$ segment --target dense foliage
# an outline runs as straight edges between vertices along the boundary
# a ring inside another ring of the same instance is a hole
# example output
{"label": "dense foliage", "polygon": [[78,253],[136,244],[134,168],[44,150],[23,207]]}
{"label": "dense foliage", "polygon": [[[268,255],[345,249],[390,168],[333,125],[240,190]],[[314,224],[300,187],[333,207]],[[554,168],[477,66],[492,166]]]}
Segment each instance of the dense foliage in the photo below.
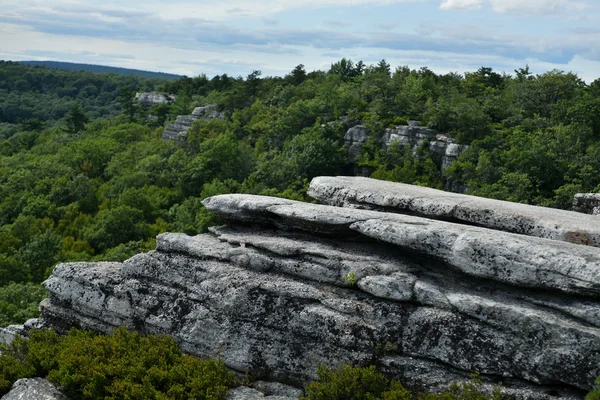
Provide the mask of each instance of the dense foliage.
{"label": "dense foliage", "polygon": [[374,366],[363,368],[346,365],[336,371],[321,365],[318,370],[318,380],[308,385],[305,390],[306,396],[301,400],[430,400],[499,400],[505,397],[501,393],[497,386],[493,392],[488,394],[483,390],[482,381],[478,375],[474,375],[471,381],[452,384],[449,390],[441,393],[412,392],[403,387],[399,381],[386,379]]}
{"label": "dense foliage", "polygon": [[[72,328],[66,336],[60,336],[51,330],[31,330],[28,339],[18,337],[8,345],[0,344],[0,396],[8,392],[15,381],[22,378],[43,377],[54,383],[71,399],[203,399],[210,400],[225,399],[228,388],[247,384],[227,369],[221,360],[196,358],[182,353],[172,338],[164,336],[142,335],[119,328],[110,335],[102,335]],[[372,366],[364,368],[345,365],[335,371],[323,365],[319,367],[317,373],[318,379],[305,387],[305,396],[300,400],[499,400],[506,398],[497,385],[492,391],[483,387],[481,378],[475,373],[470,381],[451,384],[449,390],[441,393],[415,392],[408,391],[398,380],[389,380]],[[598,399],[598,389],[587,395],[586,400]]]}
{"label": "dense foliage", "polygon": [[67,336],[59,336],[53,331],[31,331],[29,340],[17,338],[8,346],[1,347],[0,364],[0,396],[8,391],[14,381],[26,377],[45,377],[58,386],[69,398],[76,399],[203,399],[210,400],[225,399],[228,388],[234,386],[238,381],[235,375],[225,367],[221,361],[213,359],[199,359],[182,353],[171,337],[141,336],[121,328],[108,336],[72,329]]}
{"label": "dense foliage", "polygon": [[[141,336],[121,328],[106,336],[72,328],[67,336],[59,336],[53,331],[31,331],[29,340],[18,338],[9,345],[0,347],[0,396],[8,391],[14,381],[26,377],[44,377],[59,387],[70,399],[205,399],[216,400],[225,398],[228,388],[241,385],[241,381],[217,359],[201,359],[182,354],[171,337]],[[318,380],[306,386],[304,400],[408,400],[416,399],[429,400],[495,400],[503,398],[497,389],[490,396],[481,390],[481,381],[476,375],[472,381],[452,385],[449,391],[440,394],[424,393],[414,393],[404,388],[400,382],[387,379],[373,367],[361,368],[346,365],[335,371],[321,365],[318,370]]]}
{"label": "dense foliage", "polygon": [[0,327],[6,326],[12,323],[19,322],[23,322],[30,318],[39,316],[39,304],[47,295],[46,291],[39,285],[31,283],[11,283],[5,286],[0,286]]}
{"label": "dense foliage", "polygon": [[[305,189],[313,176],[360,173],[383,179],[443,188],[449,181],[466,185],[470,194],[568,209],[574,193],[600,190],[600,79],[588,85],[574,74],[555,70],[535,76],[526,68],[517,69],[513,75],[500,74],[485,66],[474,72],[439,75],[426,68],[415,70],[404,67],[393,69],[385,60],[369,66],[343,59],[326,71],[307,72],[301,64],[284,77],[264,77],[256,70],[244,78],[221,75],[210,78],[202,75],[170,81],[77,71],[59,71],[0,61],[0,283],[0,287],[15,283],[22,285],[0,304],[0,323],[21,322],[31,314],[10,312],[20,304],[32,304],[40,294],[29,283],[41,283],[58,262],[86,260],[123,260],[136,253],[153,248],[155,235],[168,230],[196,234],[216,222],[205,210],[200,201],[211,195],[237,192],[270,195],[306,200]],[[419,120],[471,146],[442,176],[438,159],[429,152],[427,143],[416,150],[397,145],[384,148],[380,140],[386,128],[404,124],[408,120]],[[160,139],[166,122],[199,106],[216,103],[226,117],[196,122],[186,141],[180,145]],[[349,126],[346,121],[361,121],[371,132],[357,166],[349,165],[343,137]],[[160,90],[178,95],[175,103],[145,108],[131,101],[134,91]]]}
{"label": "dense foliage", "polygon": [[[12,138],[14,134],[24,131],[37,132],[48,126],[61,126],[71,107],[76,102],[90,119],[119,115],[121,110],[120,93],[138,90],[147,92],[154,89],[165,80],[113,74],[101,74],[84,71],[68,71],[26,66],[19,63],[0,61],[0,140]],[[31,137],[18,136],[11,142],[32,141]]]}

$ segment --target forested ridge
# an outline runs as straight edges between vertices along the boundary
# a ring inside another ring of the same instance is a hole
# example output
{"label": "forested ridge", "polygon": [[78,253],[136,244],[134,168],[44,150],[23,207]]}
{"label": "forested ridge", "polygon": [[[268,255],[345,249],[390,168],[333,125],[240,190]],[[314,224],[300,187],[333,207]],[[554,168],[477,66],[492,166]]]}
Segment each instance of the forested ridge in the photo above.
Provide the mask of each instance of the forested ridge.
{"label": "forested ridge", "polygon": [[178,79],[182,77],[179,75],[134,69],[91,64],[65,62],[53,61],[20,61],[21,64],[32,66],[41,66],[54,69],[77,71],[86,71],[100,73],[113,73],[121,75],[130,75],[148,78],[171,79]]}
{"label": "forested ridge", "polygon": [[[215,194],[236,192],[270,195],[306,200],[305,189],[313,176],[351,173],[343,138],[348,127],[344,121],[359,121],[369,129],[369,138],[357,163],[360,170],[377,178],[442,188],[447,180],[466,185],[469,194],[568,209],[575,193],[600,191],[600,80],[587,84],[574,74],[555,70],[534,76],[526,66],[506,75],[485,67],[472,72],[438,75],[428,69],[392,68],[385,60],[370,66],[343,59],[326,71],[307,72],[301,64],[284,77],[262,77],[258,70],[243,78],[220,75],[210,78],[204,75],[172,81],[78,71],[60,71],[0,61],[0,327],[31,317],[44,294],[39,285],[58,262],[85,260],[120,260],[153,248],[155,235],[168,230],[196,234],[216,222],[204,209],[200,201]],[[385,129],[404,124],[414,119],[471,146],[442,174],[426,144],[416,151],[396,144],[386,148],[379,143]],[[183,144],[161,140],[166,121],[191,113],[194,107],[216,103],[226,117],[196,122]],[[161,91],[178,95],[171,105],[157,105],[147,109],[131,101],[136,91]]]}

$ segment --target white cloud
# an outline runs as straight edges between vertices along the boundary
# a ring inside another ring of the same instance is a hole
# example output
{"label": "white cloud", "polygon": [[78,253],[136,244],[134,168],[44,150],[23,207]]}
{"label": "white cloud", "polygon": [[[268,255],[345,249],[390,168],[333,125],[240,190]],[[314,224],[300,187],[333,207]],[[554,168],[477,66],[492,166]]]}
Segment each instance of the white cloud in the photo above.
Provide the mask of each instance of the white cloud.
{"label": "white cloud", "polygon": [[479,9],[485,4],[490,4],[494,12],[505,14],[530,15],[540,15],[555,14],[560,12],[571,11],[579,12],[585,10],[587,6],[586,2],[575,0],[483,0],[441,0],[440,9],[449,10],[468,10]]}
{"label": "white cloud", "polygon": [[443,0],[439,8],[446,10],[469,10],[481,8],[485,0]]}
{"label": "white cloud", "polygon": [[553,14],[566,11],[582,11],[586,8],[586,4],[580,1],[566,0],[529,0],[525,1],[521,0],[489,0],[495,12],[507,14],[538,15]]}

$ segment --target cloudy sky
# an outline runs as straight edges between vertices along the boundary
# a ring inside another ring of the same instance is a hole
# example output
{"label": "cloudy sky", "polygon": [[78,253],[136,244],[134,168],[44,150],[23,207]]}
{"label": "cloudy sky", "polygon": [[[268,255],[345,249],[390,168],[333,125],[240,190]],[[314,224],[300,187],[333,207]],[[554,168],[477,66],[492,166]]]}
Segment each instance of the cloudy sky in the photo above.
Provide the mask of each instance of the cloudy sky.
{"label": "cloudy sky", "polygon": [[0,0],[0,60],[55,60],[107,65],[183,74],[193,77],[203,72],[210,76],[225,73],[245,76],[256,68],[266,75],[285,75],[301,62],[308,70],[325,69],[343,57],[371,64],[384,58],[393,66],[409,65],[412,69],[426,66],[439,73],[472,71],[483,65],[509,73],[528,64],[533,72],[541,73],[554,68],[575,72],[589,83],[600,76],[600,0],[222,0],[133,0]]}

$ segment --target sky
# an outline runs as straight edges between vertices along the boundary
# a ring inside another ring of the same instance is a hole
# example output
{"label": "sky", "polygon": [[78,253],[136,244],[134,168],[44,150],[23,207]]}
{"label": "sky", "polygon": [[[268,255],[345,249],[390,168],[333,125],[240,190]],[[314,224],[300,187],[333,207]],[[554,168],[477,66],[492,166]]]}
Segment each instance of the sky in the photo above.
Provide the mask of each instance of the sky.
{"label": "sky", "polygon": [[283,76],[302,63],[307,71],[328,69],[331,64],[345,58],[374,65],[383,58],[393,67],[406,65],[416,69],[426,66],[437,73],[474,71],[483,66],[511,74],[528,65],[533,73],[542,73],[554,69],[574,72],[589,83],[600,77],[600,0],[263,0],[259,1],[241,0],[148,0],[142,1],[116,0],[0,0],[0,60],[53,60],[106,65],[196,76],[204,73],[210,77],[225,73],[235,76],[246,76],[254,70],[260,70],[264,76]]}

